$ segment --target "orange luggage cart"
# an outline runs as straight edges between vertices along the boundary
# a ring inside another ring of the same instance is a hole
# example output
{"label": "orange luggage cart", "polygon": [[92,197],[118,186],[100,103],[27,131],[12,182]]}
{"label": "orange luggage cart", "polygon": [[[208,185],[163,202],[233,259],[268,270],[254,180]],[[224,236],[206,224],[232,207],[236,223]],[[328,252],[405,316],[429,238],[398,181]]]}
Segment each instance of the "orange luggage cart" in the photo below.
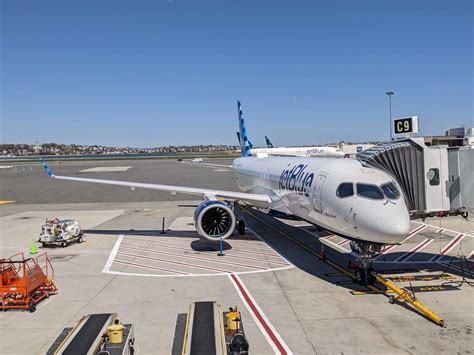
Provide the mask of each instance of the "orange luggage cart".
{"label": "orange luggage cart", "polygon": [[18,253],[9,258],[0,259],[0,268],[1,276],[0,293],[1,299],[0,310],[15,309],[25,309],[34,312],[37,304],[58,290],[54,283],[54,270],[46,253],[42,253],[35,258],[25,258],[23,253]]}

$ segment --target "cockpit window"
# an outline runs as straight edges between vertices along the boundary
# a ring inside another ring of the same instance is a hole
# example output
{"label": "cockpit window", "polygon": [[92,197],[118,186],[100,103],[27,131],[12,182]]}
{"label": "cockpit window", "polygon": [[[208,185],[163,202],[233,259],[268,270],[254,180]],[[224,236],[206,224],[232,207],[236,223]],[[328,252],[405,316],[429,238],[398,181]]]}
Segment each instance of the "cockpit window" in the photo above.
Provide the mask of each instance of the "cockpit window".
{"label": "cockpit window", "polygon": [[357,193],[359,196],[371,199],[383,199],[384,197],[382,192],[377,185],[371,185],[359,183],[357,185]]}
{"label": "cockpit window", "polygon": [[394,183],[390,182],[389,183],[383,184],[381,187],[384,194],[386,198],[394,200],[398,199],[400,196],[400,192]]}
{"label": "cockpit window", "polygon": [[353,196],[354,192],[353,187],[353,183],[341,183],[337,189],[336,193],[338,197],[343,198],[351,196]]}

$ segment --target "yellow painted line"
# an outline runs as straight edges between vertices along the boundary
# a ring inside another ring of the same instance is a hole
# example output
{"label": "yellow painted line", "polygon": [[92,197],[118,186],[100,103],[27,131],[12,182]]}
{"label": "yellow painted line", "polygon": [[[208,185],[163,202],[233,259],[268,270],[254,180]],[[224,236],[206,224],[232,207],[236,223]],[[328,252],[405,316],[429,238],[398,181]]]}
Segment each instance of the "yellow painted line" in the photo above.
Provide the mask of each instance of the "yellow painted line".
{"label": "yellow painted line", "polygon": [[14,200],[0,200],[0,205],[5,204],[7,204],[15,202]]}

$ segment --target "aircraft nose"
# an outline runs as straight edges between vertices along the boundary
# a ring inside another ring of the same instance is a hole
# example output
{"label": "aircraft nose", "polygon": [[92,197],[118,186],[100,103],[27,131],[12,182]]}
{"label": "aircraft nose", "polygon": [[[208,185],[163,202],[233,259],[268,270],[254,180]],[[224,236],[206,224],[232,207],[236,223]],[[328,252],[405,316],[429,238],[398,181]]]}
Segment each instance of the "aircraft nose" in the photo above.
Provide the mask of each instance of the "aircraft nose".
{"label": "aircraft nose", "polygon": [[382,227],[384,236],[386,240],[385,243],[398,243],[405,239],[408,235],[411,227],[409,215],[407,211],[400,211],[400,213],[395,213],[390,220],[386,221]]}

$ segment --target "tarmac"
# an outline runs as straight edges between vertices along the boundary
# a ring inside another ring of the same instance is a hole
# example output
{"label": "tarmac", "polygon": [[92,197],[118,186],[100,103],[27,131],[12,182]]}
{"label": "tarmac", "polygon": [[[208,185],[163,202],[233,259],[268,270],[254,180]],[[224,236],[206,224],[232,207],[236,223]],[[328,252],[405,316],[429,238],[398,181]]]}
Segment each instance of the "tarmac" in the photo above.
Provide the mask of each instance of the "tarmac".
{"label": "tarmac", "polygon": [[[467,266],[474,271],[472,262],[474,223],[460,218],[434,219],[412,223],[412,232],[404,244],[386,250],[374,262],[374,268],[400,286],[416,292],[416,297],[445,320],[447,327],[441,328],[402,302],[389,305],[387,292],[371,292],[318,257],[323,245],[327,257],[346,270],[348,262],[353,259],[348,242],[300,221],[277,219],[253,209],[240,206],[236,209],[247,222],[247,233],[243,236],[234,235],[225,241],[224,256],[218,256],[216,251],[206,251],[206,241],[201,241],[194,230],[192,214],[199,201],[184,195],[54,180],[47,177],[39,164],[23,163],[0,171],[0,200],[6,202],[0,206],[0,259],[22,251],[26,257],[46,218],[77,218],[85,232],[85,242],[64,248],[39,248],[40,253],[47,251],[52,263],[59,292],[38,305],[36,312],[10,311],[0,313],[0,354],[44,354],[62,329],[73,326],[84,315],[92,313],[117,312],[121,321],[134,324],[138,354],[170,354],[178,314],[186,312],[192,301],[219,301],[224,309],[237,305],[241,312],[252,354],[292,353],[297,354],[471,354],[473,346],[474,305],[473,288],[466,283],[461,284]],[[230,170],[189,165],[171,160],[82,161],[51,163],[55,174],[236,190]],[[228,164],[229,160],[218,160],[222,164]]]}

